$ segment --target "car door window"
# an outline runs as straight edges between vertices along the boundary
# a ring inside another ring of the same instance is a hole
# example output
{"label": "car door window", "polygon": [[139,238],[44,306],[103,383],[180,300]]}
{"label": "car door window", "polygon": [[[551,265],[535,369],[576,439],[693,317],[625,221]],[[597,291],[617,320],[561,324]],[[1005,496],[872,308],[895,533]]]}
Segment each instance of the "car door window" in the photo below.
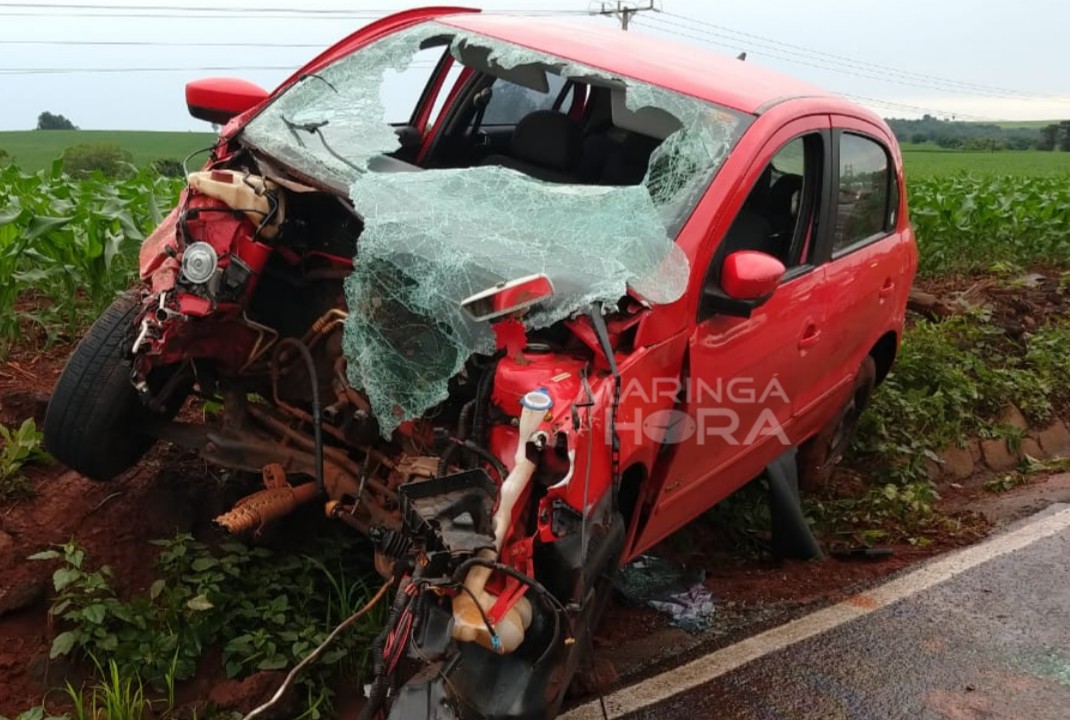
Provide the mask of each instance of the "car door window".
{"label": "car door window", "polygon": [[525,116],[538,110],[553,110],[556,101],[567,80],[562,76],[548,73],[546,75],[549,91],[544,93],[500,78],[495,81],[492,87],[492,95],[482,119],[482,125],[515,125]]}
{"label": "car door window", "polygon": [[818,185],[820,181],[821,136],[815,133],[795,138],[778,151],[759,177],[725,236],[715,261],[720,261],[729,253],[741,250],[755,250],[774,256],[789,269],[809,262],[812,252],[810,233]]}
{"label": "car door window", "polygon": [[417,107],[436,67],[446,51],[442,46],[431,46],[423,49],[416,53],[411,62],[403,68],[391,68],[384,71],[382,83],[380,87],[380,97],[384,111],[383,121],[396,125],[408,124],[413,121]]}
{"label": "car door window", "polygon": [[881,144],[867,137],[847,132],[840,134],[839,147],[839,171],[837,193],[837,206],[833,236],[833,257],[841,255],[887,234],[895,227],[898,204],[898,187],[889,154]]}
{"label": "car door window", "polygon": [[437,121],[446,101],[454,88],[464,68],[461,64],[455,62],[449,67],[444,80],[435,99],[429,114],[427,123],[428,127],[433,127]]}

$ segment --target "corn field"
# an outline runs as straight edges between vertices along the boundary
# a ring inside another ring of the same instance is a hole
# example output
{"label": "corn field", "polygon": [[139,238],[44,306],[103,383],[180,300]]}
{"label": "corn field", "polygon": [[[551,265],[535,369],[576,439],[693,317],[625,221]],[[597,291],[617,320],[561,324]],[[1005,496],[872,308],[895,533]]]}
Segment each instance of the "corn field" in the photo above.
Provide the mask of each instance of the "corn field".
{"label": "corn field", "polygon": [[[143,170],[126,179],[116,180],[97,175],[78,180],[66,174],[58,162],[48,170],[30,174],[10,165],[0,171],[0,358],[15,340],[30,330],[47,344],[64,337],[71,338],[129,284],[135,272],[138,246],[176,200],[183,182]],[[921,273],[927,276],[984,271],[996,264],[1070,266],[1070,175],[1045,177],[956,175],[916,179],[909,183],[910,210],[921,253]]]}
{"label": "corn field", "polygon": [[957,174],[949,176],[925,178],[909,182],[910,217],[917,237],[921,259],[920,273],[931,276],[944,274],[983,271],[998,263],[1025,267],[1040,265],[1060,267],[1070,265],[1070,175],[1043,177],[1001,175],[983,176]]}
{"label": "corn field", "polygon": [[15,339],[28,332],[42,333],[48,342],[73,335],[129,285],[135,271],[139,244],[175,202],[183,182],[143,170],[128,179],[116,180],[97,175],[77,180],[64,173],[58,161],[50,170],[28,175],[12,165],[0,170],[0,356],[6,353]]}

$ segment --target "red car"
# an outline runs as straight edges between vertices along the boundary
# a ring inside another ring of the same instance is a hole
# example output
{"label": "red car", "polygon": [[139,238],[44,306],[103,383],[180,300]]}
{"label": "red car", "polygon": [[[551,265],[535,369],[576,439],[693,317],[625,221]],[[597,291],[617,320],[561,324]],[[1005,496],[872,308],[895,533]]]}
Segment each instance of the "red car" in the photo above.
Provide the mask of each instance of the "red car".
{"label": "red car", "polygon": [[[397,584],[387,624],[373,649],[376,673],[366,717],[542,718],[555,716],[609,592],[612,569],[663,539],[782,459],[797,457],[801,474],[821,476],[839,458],[872,391],[894,363],[917,259],[896,140],[880,117],[837,96],[747,63],[643,35],[550,19],[486,15],[460,8],[428,8],[391,15],[354,33],[310,62],[270,94],[246,82],[218,79],[189,84],[186,97],[193,116],[226,124],[205,168],[192,174],[177,207],[141,248],[141,282],[103,314],[75,351],[55,389],[46,419],[45,442],[54,456],[91,478],[108,481],[135,463],[157,438],[198,449],[210,463],[262,473],[266,485],[217,521],[231,532],[250,532],[310,501],[373,539],[378,569]],[[222,418],[198,425],[173,420],[189,394],[223,402]]]}

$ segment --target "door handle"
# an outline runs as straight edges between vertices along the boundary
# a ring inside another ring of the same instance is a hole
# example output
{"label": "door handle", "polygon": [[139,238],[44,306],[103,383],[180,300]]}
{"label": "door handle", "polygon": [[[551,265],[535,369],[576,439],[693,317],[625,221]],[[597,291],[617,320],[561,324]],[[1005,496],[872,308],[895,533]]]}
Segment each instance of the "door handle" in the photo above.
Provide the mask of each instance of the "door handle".
{"label": "door handle", "polygon": [[879,291],[879,298],[886,298],[890,296],[893,292],[895,288],[895,283],[891,278],[887,278],[882,286]]}
{"label": "door handle", "polygon": [[811,347],[817,343],[821,336],[821,332],[815,324],[809,324],[806,328],[802,336],[799,341],[798,346],[801,349],[805,349]]}

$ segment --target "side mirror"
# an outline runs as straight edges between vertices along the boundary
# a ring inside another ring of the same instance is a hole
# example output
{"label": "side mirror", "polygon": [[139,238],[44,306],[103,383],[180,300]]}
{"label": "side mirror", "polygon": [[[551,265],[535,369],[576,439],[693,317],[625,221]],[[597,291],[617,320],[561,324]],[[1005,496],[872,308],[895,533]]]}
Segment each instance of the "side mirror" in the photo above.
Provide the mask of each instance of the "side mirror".
{"label": "side mirror", "polygon": [[553,284],[547,275],[541,273],[500,283],[491,288],[470,296],[461,302],[461,308],[472,319],[478,321],[487,321],[514,313],[548,299],[553,296],[554,291]]}
{"label": "side mirror", "polygon": [[235,78],[208,78],[187,83],[185,91],[186,99],[189,112],[192,117],[214,123],[224,124],[234,117],[259,104],[269,97],[268,91],[253,83]]}
{"label": "side mirror", "polygon": [[723,262],[721,273],[721,286],[727,296],[737,300],[756,301],[767,299],[773,294],[786,271],[785,266],[776,257],[757,251],[737,251],[728,255]]}
{"label": "side mirror", "polygon": [[740,250],[726,256],[720,269],[719,281],[707,284],[704,290],[703,304],[705,312],[740,317],[749,317],[754,309],[765,303],[775,292],[786,271],[784,264],[773,256],[758,251]]}

